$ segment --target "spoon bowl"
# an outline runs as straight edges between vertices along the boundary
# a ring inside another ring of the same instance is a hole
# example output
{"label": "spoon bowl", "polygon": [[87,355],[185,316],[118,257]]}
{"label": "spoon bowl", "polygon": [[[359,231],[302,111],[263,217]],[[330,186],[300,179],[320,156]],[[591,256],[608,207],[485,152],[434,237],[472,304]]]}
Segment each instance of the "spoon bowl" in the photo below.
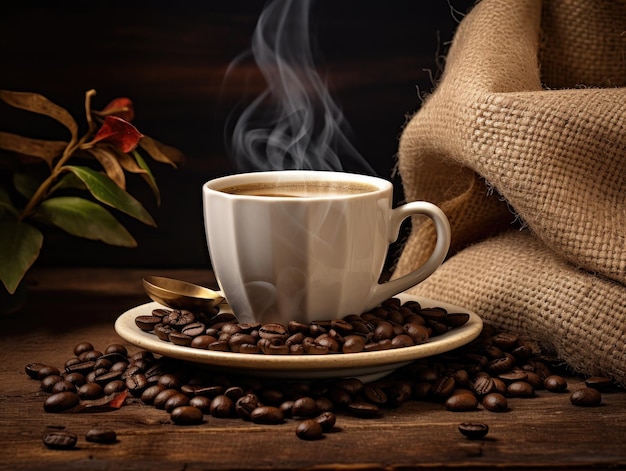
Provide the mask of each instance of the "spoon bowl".
{"label": "spoon bowl", "polygon": [[183,309],[194,311],[208,312],[225,300],[224,296],[219,292],[214,291],[208,288],[183,281],[166,277],[154,276],[148,276],[142,279],[145,292],[154,301],[173,309]]}

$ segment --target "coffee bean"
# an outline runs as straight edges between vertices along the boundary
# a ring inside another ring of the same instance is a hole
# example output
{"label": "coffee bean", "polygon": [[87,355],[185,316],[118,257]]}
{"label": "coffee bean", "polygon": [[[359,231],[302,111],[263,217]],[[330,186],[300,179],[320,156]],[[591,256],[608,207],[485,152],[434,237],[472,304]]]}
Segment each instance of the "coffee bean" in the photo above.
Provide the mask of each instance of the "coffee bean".
{"label": "coffee bean", "polygon": [[93,382],[97,383],[104,387],[109,383],[113,381],[119,380],[121,381],[122,372],[118,371],[110,371],[99,375],[95,377]]}
{"label": "coffee bean", "polygon": [[268,323],[259,328],[259,334],[262,339],[273,340],[286,341],[289,336],[289,332],[286,327],[281,324],[275,323]]}
{"label": "coffee bean", "polygon": [[495,384],[493,378],[488,375],[484,374],[483,375],[477,376],[473,384],[473,389],[475,393],[481,396],[484,396],[494,391],[495,389]]}
{"label": "coffee bean", "polygon": [[77,373],[70,373],[65,375],[65,380],[70,382],[74,384],[75,386],[79,387],[85,384],[86,380],[85,376],[83,374],[79,373],[75,372]]}
{"label": "coffee bean", "polygon": [[380,411],[379,407],[373,404],[366,402],[357,401],[347,404],[347,410],[353,415],[360,418],[364,418],[368,419],[377,417],[380,415]]}
{"label": "coffee bean", "polygon": [[109,344],[105,349],[104,353],[107,354],[117,354],[125,358],[128,354],[127,350],[125,346],[121,344]]}
{"label": "coffee bean", "polygon": [[563,377],[556,375],[549,375],[543,382],[544,386],[548,391],[553,392],[563,392],[567,391],[568,386],[566,381]]}
{"label": "coffee bean", "polygon": [[106,384],[103,388],[103,394],[108,395],[121,392],[125,390],[126,388],[126,383],[120,380],[115,380]]}
{"label": "coffee bean", "polygon": [[260,406],[255,408],[250,415],[250,420],[255,423],[259,424],[274,425],[278,424],[283,423],[284,419],[284,413],[278,407],[270,406]]}
{"label": "coffee bean", "polygon": [[431,395],[436,398],[440,399],[444,399],[448,397],[452,392],[456,385],[453,377],[449,376],[442,376],[435,381],[432,385],[431,390]]}
{"label": "coffee bean", "polygon": [[182,384],[180,377],[174,374],[170,373],[166,373],[159,376],[157,383],[162,386],[166,389],[180,389]]}
{"label": "coffee bean", "polygon": [[39,372],[43,367],[48,366],[42,363],[34,362],[36,363],[30,363],[25,366],[25,371],[30,378],[35,379],[39,379]]}
{"label": "coffee bean", "polygon": [[220,418],[224,418],[233,417],[235,410],[235,404],[232,399],[225,395],[219,395],[212,399],[210,406],[210,413],[213,417]]}
{"label": "coffee bean", "polygon": [[458,426],[458,430],[466,437],[471,440],[480,439],[486,436],[489,430],[488,424],[480,423],[462,423]]}
{"label": "coffee bean", "polygon": [[305,440],[318,440],[323,438],[323,429],[321,424],[317,420],[313,419],[308,419],[303,421],[298,424],[295,432],[298,438]]}
{"label": "coffee bean", "polygon": [[535,375],[539,378],[539,382],[542,379],[536,373],[530,372],[526,372],[520,369],[513,369],[503,373],[498,374],[498,378],[508,384],[521,381],[524,382],[528,382],[528,374]]}
{"label": "coffee bean", "polygon": [[176,424],[181,425],[193,425],[202,424],[204,415],[202,411],[198,408],[191,405],[184,406],[180,406],[175,408],[171,411],[170,416],[171,420]]}
{"label": "coffee bean", "polygon": [[63,381],[63,377],[59,375],[54,374],[46,376],[42,379],[40,385],[42,390],[47,392],[51,392],[56,383]]}
{"label": "coffee bean", "polygon": [[154,403],[158,394],[167,389],[163,385],[157,384],[153,384],[144,390],[141,395],[141,400],[144,404],[151,405],[155,405]]}
{"label": "coffee bean", "polygon": [[469,313],[447,313],[444,319],[444,323],[448,326],[454,328],[460,327],[464,325],[469,321],[470,317]]}
{"label": "coffee bean", "polygon": [[172,310],[170,313],[164,316],[160,320],[160,322],[168,326],[178,329],[190,324],[196,322],[196,316],[191,312],[187,310]]}
{"label": "coffee bean", "polygon": [[314,419],[321,425],[323,432],[328,432],[332,430],[335,426],[336,422],[336,418],[335,414],[329,411],[325,411],[327,412],[323,412],[317,417]]}
{"label": "coffee bean", "polygon": [[357,353],[363,351],[366,342],[364,337],[355,334],[353,335],[349,335],[344,338],[344,342],[342,348],[342,353]]}
{"label": "coffee bean", "polygon": [[126,386],[129,392],[135,397],[140,397],[143,392],[149,385],[147,379],[144,374],[139,373],[128,377],[125,381]]}
{"label": "coffee bean", "polygon": [[601,392],[606,390],[612,386],[613,382],[610,378],[606,377],[595,376],[586,378],[585,383],[587,387],[593,388]]}
{"label": "coffee bean", "polygon": [[70,391],[63,391],[51,395],[46,398],[44,402],[44,410],[47,412],[62,412],[67,410],[79,404],[80,399],[78,394],[74,392]]}
{"label": "coffee bean", "polygon": [[[491,372],[499,375],[507,372],[514,366],[515,360],[513,356],[506,356],[492,360],[488,364],[487,369]],[[500,375],[499,378],[503,379]]]}
{"label": "coffee bean", "polygon": [[199,409],[204,414],[210,414],[210,409],[211,401],[208,397],[200,396],[195,396],[190,398],[189,405]]}
{"label": "coffee bean", "polygon": [[65,450],[74,448],[77,442],[78,438],[76,434],[70,432],[64,431],[54,431],[45,434],[42,439],[45,446],[52,449],[63,449]]}
{"label": "coffee bean", "polygon": [[308,397],[302,397],[295,400],[291,409],[291,413],[294,418],[311,417],[315,416],[317,413],[317,405],[315,399]]}
{"label": "coffee bean", "polygon": [[182,394],[178,390],[174,389],[164,389],[157,393],[152,400],[154,407],[158,409],[165,409],[165,405],[169,399],[173,396],[177,394]]}
{"label": "coffee bean", "polygon": [[507,392],[512,396],[519,397],[523,397],[527,398],[535,396],[535,391],[533,387],[528,383],[524,381],[517,381],[510,384],[507,388]]}
{"label": "coffee bean", "polygon": [[185,406],[189,404],[190,400],[186,395],[177,391],[177,392],[171,395],[165,402],[163,407],[169,414],[173,410],[178,407]]}
{"label": "coffee bean", "polygon": [[254,394],[248,393],[237,400],[235,404],[235,411],[237,415],[245,420],[250,420],[251,414],[253,410],[259,406],[259,401],[258,397]]}
{"label": "coffee bean", "polygon": [[49,365],[43,365],[37,369],[37,379],[41,380],[48,376],[53,375],[60,375],[60,370],[57,368],[53,366]]}
{"label": "coffee bean", "polygon": [[593,388],[586,387],[575,391],[570,395],[570,401],[573,405],[585,407],[591,407],[600,405],[602,399],[601,394],[598,390]]}
{"label": "coffee bean", "polygon": [[174,330],[169,333],[169,341],[174,344],[180,346],[190,346],[192,341],[192,337],[183,333]]}
{"label": "coffee bean", "polygon": [[85,439],[90,442],[105,444],[109,444],[117,442],[117,435],[115,431],[111,429],[103,427],[94,427],[88,431],[85,435]]}
{"label": "coffee bean", "polygon": [[80,373],[86,375],[93,371],[94,366],[96,366],[96,362],[92,360],[87,361],[78,361],[77,363],[73,363],[65,367],[65,373]]}
{"label": "coffee bean", "polygon": [[89,342],[81,342],[77,344],[76,344],[73,350],[73,353],[77,356],[78,356],[85,352],[94,350],[94,346]]}
{"label": "coffee bean", "polygon": [[448,397],[445,402],[445,406],[447,410],[455,412],[470,411],[475,410],[478,405],[478,400],[475,395],[468,391],[469,392],[458,392]]}
{"label": "coffee bean", "polygon": [[199,322],[195,322],[186,325],[181,328],[181,333],[186,335],[190,337],[195,337],[204,334],[206,327],[203,323]]}
{"label": "coffee bean", "polygon": [[526,375],[526,379],[525,381],[529,383],[535,390],[540,390],[545,388],[544,383],[544,381],[538,373],[529,371],[525,373]]}
{"label": "coffee bean", "polygon": [[66,391],[77,392],[77,388],[74,384],[70,382],[65,380],[61,380],[61,381],[56,382],[52,387],[50,392],[55,393]]}
{"label": "coffee bean", "polygon": [[364,398],[369,402],[373,404],[380,405],[384,405],[388,401],[387,395],[384,390],[380,387],[374,384],[368,384],[364,386],[362,394]]}
{"label": "coffee bean", "polygon": [[483,397],[482,404],[486,410],[493,412],[503,412],[508,410],[508,402],[505,396],[499,393],[494,392],[490,393]]}
{"label": "coffee bean", "polygon": [[493,344],[506,351],[511,351],[518,346],[519,340],[519,336],[511,333],[499,333],[492,337]]}
{"label": "coffee bean", "polygon": [[245,394],[245,393],[242,387],[238,386],[231,386],[224,391],[224,395],[231,399],[234,403]]}

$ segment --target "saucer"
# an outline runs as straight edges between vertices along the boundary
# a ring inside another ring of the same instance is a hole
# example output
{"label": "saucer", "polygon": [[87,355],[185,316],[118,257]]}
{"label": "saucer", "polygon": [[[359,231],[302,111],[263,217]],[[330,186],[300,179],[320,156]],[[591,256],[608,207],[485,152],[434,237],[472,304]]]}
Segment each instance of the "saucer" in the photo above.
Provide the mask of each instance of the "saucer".
{"label": "saucer", "polygon": [[168,357],[211,366],[214,369],[250,376],[269,378],[302,380],[331,379],[350,377],[357,377],[364,382],[374,381],[415,360],[449,351],[469,343],[480,334],[483,324],[481,318],[476,314],[464,308],[447,303],[401,293],[395,296],[403,303],[410,300],[419,302],[422,307],[441,307],[450,312],[467,312],[470,316],[468,322],[445,333],[433,337],[426,343],[413,346],[378,351],[343,354],[311,355],[282,355],[248,354],[214,351],[176,345],[159,339],[156,335],[140,330],[135,323],[135,317],[142,315],[150,315],[155,308],[165,308],[158,303],[152,302],[135,307],[120,315],[115,323],[115,330],[121,338],[140,348]]}

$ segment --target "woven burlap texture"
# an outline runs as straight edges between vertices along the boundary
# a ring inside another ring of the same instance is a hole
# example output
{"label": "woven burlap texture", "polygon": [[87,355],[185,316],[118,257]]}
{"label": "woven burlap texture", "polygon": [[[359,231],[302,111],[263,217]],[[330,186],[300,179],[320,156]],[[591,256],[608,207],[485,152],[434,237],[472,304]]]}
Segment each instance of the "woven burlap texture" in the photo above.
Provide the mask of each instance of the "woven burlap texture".
{"label": "woven burlap texture", "polygon": [[[453,233],[450,256],[438,273],[410,292],[449,301],[477,309],[485,320],[508,327],[523,328],[524,333],[540,338],[574,367],[585,373],[609,373],[626,383],[624,341],[626,318],[626,1],[594,0],[481,0],[461,21],[448,52],[442,77],[403,131],[400,142],[398,165],[407,200],[428,200],[440,205],[450,219]],[[432,225],[416,218],[393,275],[398,277],[421,264],[433,248]],[[491,253],[489,241],[508,226],[521,222],[529,233],[497,240],[511,247]],[[567,299],[592,290],[600,292],[589,309],[574,305]],[[599,331],[607,322],[617,330],[595,338],[581,333]],[[573,323],[545,322],[546,308]],[[471,257],[472,265],[457,262],[468,259],[467,250],[475,250],[481,257]],[[562,288],[555,292],[555,276],[561,277]],[[546,296],[533,302],[532,291]],[[603,304],[601,290],[606,289],[607,299]],[[484,239],[486,245],[470,246]]]}

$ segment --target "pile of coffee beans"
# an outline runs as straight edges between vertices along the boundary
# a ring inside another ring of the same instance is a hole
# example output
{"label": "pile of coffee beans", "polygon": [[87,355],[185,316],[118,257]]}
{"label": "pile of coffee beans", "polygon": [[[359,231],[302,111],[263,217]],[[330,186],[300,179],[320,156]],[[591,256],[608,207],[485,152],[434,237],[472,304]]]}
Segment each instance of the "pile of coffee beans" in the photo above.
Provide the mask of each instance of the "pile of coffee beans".
{"label": "pile of coffee beans", "polygon": [[154,333],[161,340],[182,346],[219,351],[254,354],[312,354],[353,353],[375,351],[386,349],[406,347],[423,344],[431,338],[468,323],[470,315],[464,312],[448,312],[442,307],[423,307],[416,301],[401,302],[398,298],[391,298],[378,307],[361,315],[349,315],[341,319],[312,322],[308,324],[293,321],[285,325],[277,323],[238,323],[231,313],[196,313],[186,310],[154,309],[150,315],[140,315],[135,318],[135,323],[142,331]]}
{"label": "pile of coffee beans", "polygon": [[[541,389],[557,394],[568,393],[568,385],[563,377],[553,372],[550,363],[542,359],[532,344],[513,334],[498,331],[486,324],[478,338],[464,347],[446,353],[415,361],[380,380],[365,384],[358,378],[297,382],[236,376],[202,368],[186,362],[156,355],[143,350],[130,354],[122,344],[113,344],[100,351],[87,341],[75,345],[72,355],[61,368],[41,363],[31,363],[25,366],[26,374],[40,382],[41,387],[47,394],[43,407],[46,412],[81,412],[88,408],[113,409],[125,404],[140,403],[163,411],[175,425],[199,425],[213,418],[236,418],[264,425],[280,424],[292,419],[297,422],[295,433],[298,438],[309,440],[322,438],[327,432],[336,431],[337,414],[345,414],[366,419],[374,419],[384,414],[386,410],[399,407],[408,401],[428,401],[441,404],[442,408],[450,412],[481,410],[497,413],[510,410],[509,399],[533,397]],[[614,385],[609,378],[587,378],[586,388],[575,390],[570,396],[570,402],[577,406],[595,406],[602,402],[601,390]],[[463,425],[462,433],[475,438],[487,431],[483,424]],[[56,434],[45,439],[45,443],[60,446],[73,438]]]}

